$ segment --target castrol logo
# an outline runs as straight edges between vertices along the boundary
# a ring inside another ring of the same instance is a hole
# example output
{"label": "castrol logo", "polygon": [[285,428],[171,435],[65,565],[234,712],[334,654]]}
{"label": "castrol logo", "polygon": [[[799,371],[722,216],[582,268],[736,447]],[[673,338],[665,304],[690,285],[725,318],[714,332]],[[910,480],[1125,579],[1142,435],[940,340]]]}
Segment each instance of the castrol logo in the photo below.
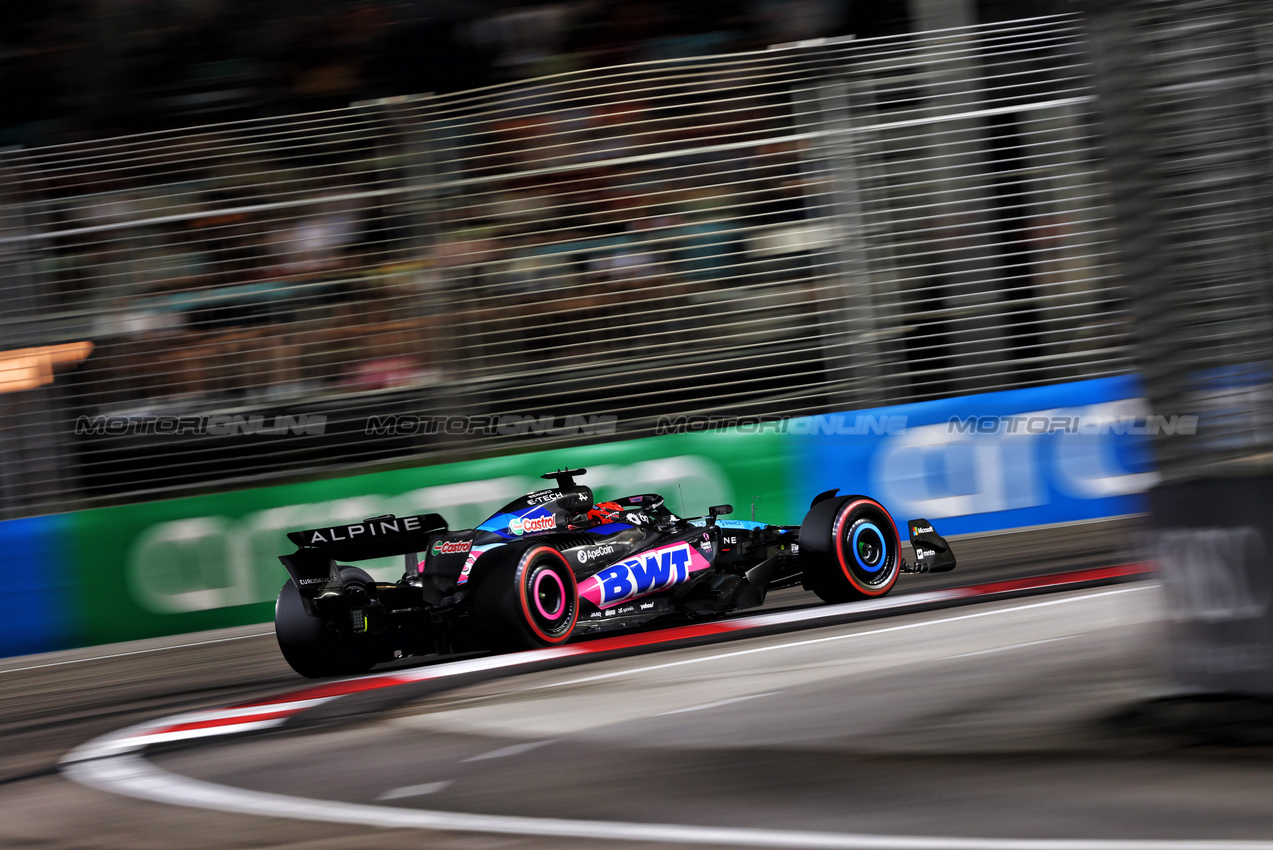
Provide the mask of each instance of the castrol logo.
{"label": "castrol logo", "polygon": [[436,556],[439,555],[460,554],[469,552],[472,546],[472,541],[466,540],[459,541],[439,541],[435,542],[431,550],[432,554]]}
{"label": "castrol logo", "polygon": [[533,518],[525,518],[517,517],[510,521],[509,530],[515,535],[519,536],[525,533],[535,533],[555,529],[557,524],[555,517],[551,515]]}

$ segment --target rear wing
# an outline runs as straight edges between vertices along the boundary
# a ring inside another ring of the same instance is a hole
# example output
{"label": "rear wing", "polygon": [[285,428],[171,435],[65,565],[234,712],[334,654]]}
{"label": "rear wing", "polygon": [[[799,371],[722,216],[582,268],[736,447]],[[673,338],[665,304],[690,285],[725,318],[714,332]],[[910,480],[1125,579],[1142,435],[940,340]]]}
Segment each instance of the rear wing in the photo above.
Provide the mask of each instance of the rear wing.
{"label": "rear wing", "polygon": [[297,551],[280,559],[303,597],[312,598],[327,589],[339,589],[337,561],[360,561],[396,555],[408,555],[411,567],[418,552],[427,550],[432,536],[448,530],[447,522],[438,513],[414,516],[400,517],[389,515],[370,518],[362,522],[348,525],[291,532],[286,535],[298,547]]}

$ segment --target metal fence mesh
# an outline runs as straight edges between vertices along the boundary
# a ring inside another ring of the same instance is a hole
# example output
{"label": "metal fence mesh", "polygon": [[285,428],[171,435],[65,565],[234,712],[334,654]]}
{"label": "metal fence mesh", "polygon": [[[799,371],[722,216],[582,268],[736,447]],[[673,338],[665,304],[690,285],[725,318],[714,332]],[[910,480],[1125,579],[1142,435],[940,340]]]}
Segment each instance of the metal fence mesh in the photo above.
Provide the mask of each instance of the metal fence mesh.
{"label": "metal fence mesh", "polygon": [[[330,112],[0,154],[0,276],[9,295],[0,325],[8,351],[91,340],[93,352],[80,364],[49,361],[47,381],[18,371],[4,394],[4,512],[19,516],[99,498],[132,499],[241,481],[564,441],[648,434],[661,414],[798,415],[1120,373],[1128,370],[1127,314],[1115,271],[1088,123],[1092,99],[1076,20],[1061,17],[896,38],[789,46],[756,53],[636,65],[457,94],[364,104]],[[368,417],[531,416],[531,435],[456,428],[368,429]],[[200,432],[155,416],[203,417]]]}

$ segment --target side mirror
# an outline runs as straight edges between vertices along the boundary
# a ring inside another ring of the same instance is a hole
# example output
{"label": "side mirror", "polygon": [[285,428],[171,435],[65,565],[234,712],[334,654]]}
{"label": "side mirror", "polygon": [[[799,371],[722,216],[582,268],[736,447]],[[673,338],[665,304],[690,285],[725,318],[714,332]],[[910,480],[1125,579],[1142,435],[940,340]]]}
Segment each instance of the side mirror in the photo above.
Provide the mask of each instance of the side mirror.
{"label": "side mirror", "polygon": [[722,515],[727,515],[733,512],[733,506],[728,504],[709,507],[708,512],[710,516],[714,517]]}

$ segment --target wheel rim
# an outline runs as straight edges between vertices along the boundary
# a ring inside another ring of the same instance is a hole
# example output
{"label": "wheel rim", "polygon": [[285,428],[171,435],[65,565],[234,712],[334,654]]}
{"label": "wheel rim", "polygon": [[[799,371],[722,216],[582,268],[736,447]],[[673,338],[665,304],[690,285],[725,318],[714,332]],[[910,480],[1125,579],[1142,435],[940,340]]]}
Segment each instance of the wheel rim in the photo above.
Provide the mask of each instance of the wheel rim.
{"label": "wheel rim", "polygon": [[850,544],[857,566],[869,573],[873,574],[878,572],[884,564],[885,558],[885,546],[883,536],[878,527],[873,523],[868,521],[857,524],[853,529]]}
{"label": "wheel rim", "polygon": [[577,586],[569,566],[556,550],[542,548],[528,554],[521,570],[521,602],[526,624],[539,640],[551,644],[561,643],[568,639],[573,630],[577,612]]}
{"label": "wheel rim", "polygon": [[844,514],[839,524],[839,553],[841,565],[849,581],[865,594],[876,595],[886,592],[894,580],[899,562],[895,531],[890,533],[894,526],[874,508],[873,503],[866,502],[867,510],[857,512],[857,516],[850,523],[851,509]]}
{"label": "wheel rim", "polygon": [[549,569],[539,570],[535,576],[532,591],[537,612],[545,621],[552,623],[558,622],[565,612],[565,587],[559,576]]}

